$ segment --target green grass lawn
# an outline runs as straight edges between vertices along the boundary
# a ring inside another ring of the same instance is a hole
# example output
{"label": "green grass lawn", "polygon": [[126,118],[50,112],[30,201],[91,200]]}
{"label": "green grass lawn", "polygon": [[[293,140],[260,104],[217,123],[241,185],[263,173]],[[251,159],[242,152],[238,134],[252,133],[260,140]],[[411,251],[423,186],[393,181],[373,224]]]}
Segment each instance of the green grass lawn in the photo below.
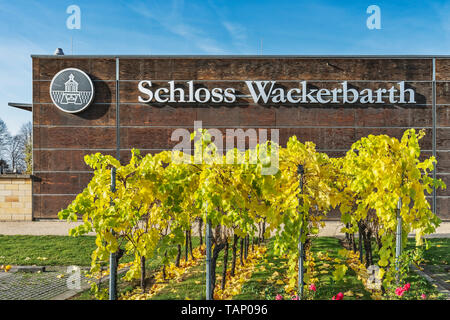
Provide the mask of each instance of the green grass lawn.
{"label": "green grass lawn", "polygon": [[[198,300],[202,300],[206,299],[206,263],[204,259],[199,265],[192,268],[183,278],[183,282],[173,282],[168,285],[151,299],[158,300],[185,299]],[[225,251],[223,249],[219,254],[216,269],[216,285],[221,283],[221,277],[224,266],[223,260]],[[232,256],[232,248],[230,244],[228,252],[228,257],[227,270],[231,270]],[[240,246],[238,243],[237,250],[236,266],[240,263]],[[251,243],[248,249],[251,250]]]}
{"label": "green grass lawn", "polygon": [[[432,238],[427,240],[429,249],[425,250],[425,244],[422,245],[423,250],[423,262],[422,266],[426,265],[437,272],[445,272],[444,267],[449,265],[450,259],[450,238]],[[421,295],[422,293],[434,299],[442,299],[445,297],[440,294],[433,285],[429,283],[426,279],[420,276],[411,269],[410,270],[403,282],[412,284],[408,295],[417,297]],[[403,250],[412,250],[416,246],[414,238],[408,238],[408,242]],[[376,244],[374,240],[372,243],[374,264],[380,259],[376,251]]]}
{"label": "green grass lawn", "polygon": [[10,236],[0,235],[0,264],[7,265],[7,264],[16,265],[31,265],[52,266],[57,265],[64,266],[69,265],[86,266],[90,265],[92,251],[95,249],[95,237],[91,236],[72,237],[66,236]]}
{"label": "green grass lawn", "polygon": [[[65,266],[70,265],[89,266],[91,253],[95,248],[95,237],[89,236],[76,237],[60,236],[6,236],[0,235],[0,264],[22,265]],[[233,299],[273,299],[278,293],[284,294],[283,285],[278,284],[274,281],[268,281],[276,271],[281,275],[286,275],[285,259],[274,254],[272,241],[266,242],[268,248],[265,258],[260,261],[250,280],[243,285],[241,293]],[[154,299],[205,299],[205,261],[194,267],[183,277],[183,281],[171,283],[155,296]],[[353,296],[346,296],[345,299],[370,299],[370,294],[365,290],[353,271],[349,269],[344,280],[337,282],[332,279],[333,264],[325,274],[319,274],[319,283],[316,284],[317,288],[316,299],[330,299],[339,292],[345,292],[352,291]],[[450,261],[450,239],[429,239],[429,250],[425,251],[424,256],[426,265],[448,265]],[[332,259],[338,257],[337,251],[342,248],[338,239],[325,237],[314,239],[312,246],[312,252],[326,251]],[[416,274],[411,272],[406,280],[412,283],[411,290],[416,293],[425,293],[429,296],[437,293],[434,287]],[[152,274],[161,267],[161,258],[147,260],[148,277],[151,278]],[[127,282],[120,280],[119,285],[119,292],[130,291],[137,286],[138,282]],[[223,267],[223,250],[219,257],[216,273],[220,277]],[[316,271],[324,270],[323,264],[328,262],[316,259]],[[93,299],[87,291],[74,298],[79,299]],[[199,239],[193,236],[193,245],[198,247]],[[126,256],[121,259],[121,263],[129,261],[131,257]],[[407,248],[412,248],[414,240],[410,238]],[[231,247],[229,253],[229,267],[231,263]]]}
{"label": "green grass lawn", "polygon": [[179,282],[172,282],[168,285],[152,298],[152,300],[181,300],[185,299],[196,300],[206,300],[206,281],[205,263],[204,262],[190,269],[188,274],[183,277],[183,281]]}
{"label": "green grass lawn", "polygon": [[[267,245],[268,249],[265,257],[257,266],[250,280],[244,284],[240,294],[233,297],[236,300],[257,300],[274,299],[277,294],[284,294],[284,286],[276,283],[276,280],[268,281],[276,271],[281,275],[286,275],[286,267],[284,263],[286,259],[276,256],[273,249],[273,242],[268,240]],[[349,300],[364,300],[371,299],[370,292],[365,289],[361,281],[357,279],[355,272],[349,268],[344,279],[338,282],[334,281],[332,274],[334,267],[332,263],[316,259],[316,266],[315,267],[317,271],[328,270],[328,273],[319,274],[319,283],[316,284],[317,288],[315,299],[324,300],[329,300],[339,292],[347,293],[351,290],[351,296],[346,295],[344,299]],[[182,282],[171,283],[152,299],[204,299],[205,295],[205,264],[204,263],[192,269],[184,278]],[[342,247],[338,239],[329,237],[321,237],[314,240],[312,246],[312,251],[316,253],[320,251],[327,252],[331,258],[339,258],[338,252]],[[437,297],[437,290],[423,278],[412,272],[411,272],[406,280],[412,284],[410,293],[415,296],[425,293],[429,296]],[[221,259],[222,253],[217,268],[217,274],[220,275],[223,267]],[[429,251],[428,254],[434,256],[442,251]],[[332,267],[322,267],[326,263],[330,264]],[[450,239],[446,239],[442,241],[448,244]],[[446,252],[447,258],[449,253]],[[229,255],[231,258],[231,250]]]}
{"label": "green grass lawn", "polygon": [[[277,257],[274,253],[273,248],[273,241],[267,241],[268,250],[265,257],[257,266],[250,280],[244,284],[240,294],[233,297],[236,300],[259,300],[274,299],[278,293],[284,293],[283,285],[278,285],[275,280],[270,282],[266,281],[277,271],[281,276],[287,274],[284,263],[285,259]],[[196,300],[205,298],[205,263],[203,260],[202,264],[191,269],[189,273],[184,276],[183,282],[173,282],[168,285],[160,292],[153,297],[153,299],[191,299]],[[337,283],[331,279],[331,273],[326,275],[320,275],[320,280],[321,284],[318,284],[317,299],[329,299],[338,292],[352,290],[355,294],[353,299],[357,298],[356,293],[361,293],[365,299],[370,299],[370,294],[364,290],[362,284],[356,277],[353,271],[349,270],[344,280]],[[337,257],[337,251],[342,248],[336,238],[318,238],[313,244],[313,251],[317,252],[321,250],[325,250],[329,253],[330,257]],[[223,269],[223,251],[219,256],[216,274],[220,275]],[[231,248],[229,254],[229,269],[231,262]],[[316,261],[318,268],[324,262]]]}
{"label": "green grass lawn", "polygon": [[[425,250],[425,241],[422,245],[423,250],[424,248],[423,255],[424,263],[428,265],[450,265],[450,238],[431,238],[426,240],[428,243],[428,248],[429,249]],[[408,238],[408,240],[404,250],[410,250],[414,249],[416,245],[414,238]],[[372,241],[373,255],[374,262],[379,260],[379,258],[376,252],[376,241]],[[357,238],[356,236],[356,241],[358,241]]]}
{"label": "green grass lawn", "polygon": [[[172,300],[176,299],[181,300],[187,299],[196,300],[204,300],[206,297],[206,286],[205,282],[206,276],[206,269],[205,260],[203,259],[199,265],[192,267],[183,277],[181,282],[172,281],[151,299],[158,300]],[[118,281],[119,292],[122,293],[130,290],[138,285],[137,281],[133,282]],[[219,283],[223,268],[223,258],[224,252],[222,249],[218,259],[216,271],[218,284]],[[158,270],[161,265],[160,258],[154,260],[154,269],[148,268],[150,269],[147,275],[149,278],[153,272]],[[93,299],[88,290],[74,297],[74,299]],[[228,271],[231,265],[232,253],[231,245],[230,245],[228,260]],[[193,248],[199,245],[199,237],[193,237]],[[236,264],[239,263],[239,250]],[[184,250],[183,252],[182,259],[184,259]]]}
{"label": "green grass lawn", "polygon": [[[241,294],[234,297],[236,299],[266,299],[273,300],[277,294],[285,295],[284,290],[284,285],[278,284],[274,281],[267,282],[268,278],[269,280],[276,271],[281,275],[285,275],[287,271],[284,263],[287,259],[276,256],[273,249],[273,241],[268,242],[268,250],[266,253],[266,259],[259,264],[264,268],[258,268],[253,274],[252,278],[243,286]],[[361,282],[357,279],[355,274],[351,269],[347,271],[346,277],[341,281],[337,282],[332,279],[332,269],[320,267],[327,262],[316,259],[316,263],[315,270],[319,271],[327,269],[328,273],[318,275],[319,283],[316,283],[317,290],[315,294],[315,299],[328,300],[339,292],[346,292],[350,290],[354,293],[353,297],[346,297],[346,299],[370,299],[370,294],[364,288]],[[312,250],[315,254],[320,251],[327,252],[331,258],[338,258],[337,252],[342,248],[338,239],[329,237],[315,238],[312,244]],[[357,297],[357,293],[363,294],[363,297]]]}
{"label": "green grass lawn", "polygon": [[[85,266],[90,266],[91,262],[91,254],[96,247],[94,236],[82,236],[78,237],[62,236],[20,236],[0,235],[0,265],[29,265],[52,266],[66,266],[70,265]],[[161,264],[161,258],[157,258],[147,261],[146,265],[150,270],[155,268]],[[121,258],[120,263],[132,261],[132,257],[126,255]],[[192,237],[193,246],[197,246],[199,241],[198,237]]]}
{"label": "green grass lawn", "polygon": [[[424,260],[425,264],[430,265],[450,265],[450,238],[432,238],[426,240],[428,243],[429,249],[424,251]],[[408,239],[408,243],[406,249],[410,249],[414,248],[415,244],[415,239]]]}
{"label": "green grass lawn", "polygon": [[[198,266],[191,269],[189,274],[184,277],[185,281],[173,284],[174,286],[186,288],[183,292],[191,294],[192,299],[204,299],[204,294],[205,290],[198,290],[197,278],[196,278],[199,266]],[[155,272],[159,271],[162,264],[162,257],[158,256],[152,259],[147,259],[146,264],[146,275],[148,282],[147,287],[152,285],[151,278]],[[139,280],[131,281],[132,282],[123,280],[122,275],[118,277],[118,291],[119,295],[126,292],[130,291],[139,286]],[[154,299],[180,299],[174,292],[172,288],[170,288],[171,292],[164,289]],[[91,300],[95,298],[92,296],[89,289],[71,298],[74,300]],[[192,242],[193,248],[199,246],[200,242],[199,237],[192,236]],[[205,285],[205,276],[203,273],[203,280],[199,280],[203,288]],[[119,263],[129,261],[131,257],[128,257],[128,259],[122,258]],[[168,246],[159,246],[162,250],[171,248]],[[182,259],[185,259],[184,252],[184,248],[182,248]],[[103,288],[109,284],[106,283],[101,285]],[[193,290],[188,290],[189,287]]]}

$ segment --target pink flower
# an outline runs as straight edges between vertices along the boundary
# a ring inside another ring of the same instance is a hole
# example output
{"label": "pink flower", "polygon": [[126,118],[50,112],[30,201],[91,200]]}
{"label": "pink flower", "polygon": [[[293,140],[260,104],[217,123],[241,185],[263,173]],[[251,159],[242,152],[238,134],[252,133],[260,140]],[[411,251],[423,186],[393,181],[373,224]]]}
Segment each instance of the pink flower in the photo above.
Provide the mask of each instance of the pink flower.
{"label": "pink flower", "polygon": [[411,286],[410,283],[406,283],[403,288],[404,291],[408,291],[409,290]]}
{"label": "pink flower", "polygon": [[337,295],[332,297],[332,300],[343,300],[344,295],[343,294],[342,292],[339,292]]}
{"label": "pink flower", "polygon": [[309,290],[316,292],[316,288],[315,284],[312,284],[309,286]]}
{"label": "pink flower", "polygon": [[276,300],[283,300],[283,296],[281,294],[277,294],[277,295],[275,299]]}
{"label": "pink flower", "polygon": [[292,296],[292,299],[290,300],[299,300],[299,297],[296,295]]}
{"label": "pink flower", "polygon": [[397,289],[396,287],[395,294],[400,297],[401,297],[406,290],[404,288],[400,287],[398,287]]}
{"label": "pink flower", "polygon": [[422,294],[421,297],[424,301],[427,297],[425,294]]}

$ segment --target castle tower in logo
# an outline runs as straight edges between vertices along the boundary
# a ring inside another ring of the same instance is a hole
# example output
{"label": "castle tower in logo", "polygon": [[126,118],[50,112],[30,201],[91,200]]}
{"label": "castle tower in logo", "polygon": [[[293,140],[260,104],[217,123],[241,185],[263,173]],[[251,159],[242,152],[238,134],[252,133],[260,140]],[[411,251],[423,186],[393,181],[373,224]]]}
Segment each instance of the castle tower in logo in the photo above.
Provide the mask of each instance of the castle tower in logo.
{"label": "castle tower in logo", "polygon": [[82,104],[80,92],[78,90],[78,84],[79,83],[74,80],[74,75],[70,73],[69,80],[65,82],[65,90],[63,93],[62,98],[60,103],[63,104],[70,104],[70,103],[79,105]]}
{"label": "castle tower in logo", "polygon": [[88,75],[79,69],[73,68],[67,68],[57,73],[53,78],[50,87],[50,93],[53,103],[61,110],[65,112],[74,113],[82,111],[92,102],[94,94],[94,87],[92,82]]}

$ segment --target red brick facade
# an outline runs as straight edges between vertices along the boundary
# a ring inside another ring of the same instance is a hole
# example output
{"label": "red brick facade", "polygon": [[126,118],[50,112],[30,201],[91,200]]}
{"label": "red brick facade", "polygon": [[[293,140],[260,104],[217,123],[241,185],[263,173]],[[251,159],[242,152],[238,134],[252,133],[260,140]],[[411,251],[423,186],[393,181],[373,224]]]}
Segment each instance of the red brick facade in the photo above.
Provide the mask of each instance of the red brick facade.
{"label": "red brick facade", "polygon": [[[280,130],[280,142],[283,146],[291,135],[296,135],[302,141],[313,141],[319,150],[334,156],[340,156],[358,139],[369,134],[382,133],[398,137],[408,128],[425,128],[427,133],[421,144],[424,155],[432,155],[434,150],[438,159],[437,176],[450,185],[450,58],[376,57],[157,57],[119,57],[33,56],[33,141],[34,151],[33,218],[55,218],[58,211],[71,202],[90,180],[91,172],[82,159],[85,154],[99,152],[115,155],[119,140],[121,161],[128,161],[130,148],[138,148],[145,152],[155,152],[173,147],[177,142],[171,141],[171,133],[177,128],[193,129],[194,121],[201,120],[204,128],[276,128]],[[415,90],[416,104],[400,105],[341,104],[325,105],[254,104],[248,97],[249,93],[244,80],[276,80],[277,84],[287,89],[297,87],[305,79],[312,88],[331,88],[345,81],[354,88],[388,88],[402,81]],[[142,80],[151,80],[155,89],[173,79],[179,84],[193,79],[196,84],[206,87],[236,87],[237,102],[231,104],[195,104],[191,103],[145,104],[138,102],[138,83]],[[64,113],[53,105],[49,92],[50,81],[57,72],[68,67],[79,68],[89,75],[95,86],[95,99],[87,109],[77,114]],[[450,189],[437,192],[436,201],[438,216],[450,220]],[[436,98],[433,102],[433,87]]]}

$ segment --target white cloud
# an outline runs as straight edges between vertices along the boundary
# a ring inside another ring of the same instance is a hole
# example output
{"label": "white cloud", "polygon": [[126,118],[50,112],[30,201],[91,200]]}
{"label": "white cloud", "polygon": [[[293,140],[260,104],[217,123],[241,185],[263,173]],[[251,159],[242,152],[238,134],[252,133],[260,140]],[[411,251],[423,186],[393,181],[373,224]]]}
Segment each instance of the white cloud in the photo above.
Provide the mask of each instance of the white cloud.
{"label": "white cloud", "polygon": [[244,52],[248,53],[252,51],[249,46],[248,43],[249,43],[246,28],[240,24],[225,20],[226,21],[222,21],[222,24],[228,32],[232,40],[233,46],[240,52]]}
{"label": "white cloud", "polygon": [[168,12],[167,8],[162,8],[153,2],[151,6],[147,3],[141,3],[137,5],[130,5],[130,8],[137,13],[147,18],[154,20],[170,32],[181,37],[190,42],[196,47],[208,54],[226,54],[227,50],[218,42],[214,38],[210,37],[206,31],[185,22],[182,13],[184,4],[183,1],[172,1],[170,10]]}
{"label": "white cloud", "polygon": [[228,21],[223,21],[222,23],[234,40],[241,41],[247,41],[246,30],[242,25]]}
{"label": "white cloud", "polygon": [[246,54],[255,53],[254,47],[249,45],[248,33],[246,27],[239,23],[234,22],[228,17],[231,15],[230,11],[226,10],[226,7],[222,7],[214,1],[208,1],[209,6],[213,9],[218,18],[222,25],[228,33],[231,39],[232,44],[234,49],[237,53]]}

